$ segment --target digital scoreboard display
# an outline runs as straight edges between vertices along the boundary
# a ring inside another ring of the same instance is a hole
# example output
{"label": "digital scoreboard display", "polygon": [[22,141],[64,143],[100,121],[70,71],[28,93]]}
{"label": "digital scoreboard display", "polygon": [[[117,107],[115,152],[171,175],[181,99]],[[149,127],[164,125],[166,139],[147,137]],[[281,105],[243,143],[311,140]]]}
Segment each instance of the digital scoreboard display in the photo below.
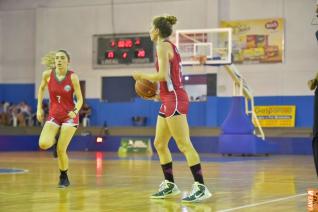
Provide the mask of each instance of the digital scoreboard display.
{"label": "digital scoreboard display", "polygon": [[154,45],[150,38],[149,33],[143,34],[134,34],[98,35],[94,35],[93,39],[94,43],[94,49],[93,64],[95,68],[106,68],[123,67],[127,67],[127,65],[134,67],[135,66],[152,66],[154,62]]}

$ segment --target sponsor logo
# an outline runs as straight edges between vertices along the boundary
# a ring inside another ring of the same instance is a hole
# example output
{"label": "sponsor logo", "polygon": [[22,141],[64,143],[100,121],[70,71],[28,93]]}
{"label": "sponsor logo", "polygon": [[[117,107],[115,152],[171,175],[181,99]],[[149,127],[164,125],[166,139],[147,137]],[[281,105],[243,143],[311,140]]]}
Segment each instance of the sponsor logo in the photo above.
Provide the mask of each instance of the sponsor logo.
{"label": "sponsor logo", "polygon": [[195,194],[195,199],[197,199],[203,196],[205,194],[203,193],[198,193],[200,194]]}
{"label": "sponsor logo", "polygon": [[66,85],[64,88],[65,91],[69,92],[71,90],[71,86],[70,85]]}
{"label": "sponsor logo", "polygon": [[267,29],[271,29],[275,30],[279,25],[278,21],[274,20],[270,22],[267,22],[265,25],[266,30]]}

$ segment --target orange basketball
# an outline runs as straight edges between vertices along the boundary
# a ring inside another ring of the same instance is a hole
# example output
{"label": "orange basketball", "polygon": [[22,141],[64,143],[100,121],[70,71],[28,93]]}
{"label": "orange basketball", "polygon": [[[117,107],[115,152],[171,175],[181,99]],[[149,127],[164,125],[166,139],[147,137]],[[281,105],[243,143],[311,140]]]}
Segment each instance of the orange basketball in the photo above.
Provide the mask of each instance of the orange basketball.
{"label": "orange basketball", "polygon": [[151,98],[155,96],[156,95],[157,87],[157,83],[155,82],[153,82],[143,79],[139,80],[137,80],[135,84],[135,90],[138,95],[143,98]]}

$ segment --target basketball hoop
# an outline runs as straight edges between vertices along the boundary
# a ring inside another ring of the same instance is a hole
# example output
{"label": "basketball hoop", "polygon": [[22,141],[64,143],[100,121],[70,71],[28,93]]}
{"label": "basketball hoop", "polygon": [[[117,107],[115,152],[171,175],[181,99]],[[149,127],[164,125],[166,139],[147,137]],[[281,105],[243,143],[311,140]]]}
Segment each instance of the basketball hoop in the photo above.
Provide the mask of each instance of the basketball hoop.
{"label": "basketball hoop", "polygon": [[192,72],[199,73],[204,73],[206,72],[205,67],[206,62],[207,60],[207,56],[203,55],[194,55],[196,56],[191,56],[191,60],[196,63],[193,63],[192,66]]}
{"label": "basketball hoop", "polygon": [[199,62],[199,65],[204,65],[205,64],[207,60],[207,56],[205,55],[194,55],[196,56],[192,56],[191,58],[194,62],[195,61]]}

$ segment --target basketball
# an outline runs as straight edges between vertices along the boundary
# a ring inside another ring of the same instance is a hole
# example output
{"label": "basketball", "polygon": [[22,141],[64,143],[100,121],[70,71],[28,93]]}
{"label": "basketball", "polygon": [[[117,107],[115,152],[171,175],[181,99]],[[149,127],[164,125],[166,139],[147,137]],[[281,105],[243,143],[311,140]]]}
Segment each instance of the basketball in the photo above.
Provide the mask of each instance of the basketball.
{"label": "basketball", "polygon": [[138,95],[139,96],[143,98],[151,98],[155,96],[156,94],[157,88],[157,84],[156,82],[152,82],[144,79],[140,79],[142,80],[137,80],[135,84],[135,90]]}

